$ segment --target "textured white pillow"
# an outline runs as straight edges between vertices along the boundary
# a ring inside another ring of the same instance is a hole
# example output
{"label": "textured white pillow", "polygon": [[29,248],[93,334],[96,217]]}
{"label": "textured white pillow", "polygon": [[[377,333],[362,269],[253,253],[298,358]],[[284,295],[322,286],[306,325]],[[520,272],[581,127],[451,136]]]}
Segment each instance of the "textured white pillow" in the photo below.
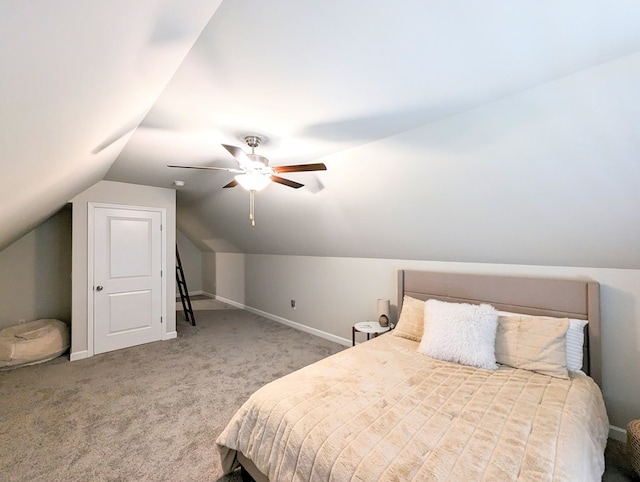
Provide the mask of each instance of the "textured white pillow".
{"label": "textured white pillow", "polygon": [[567,334],[566,350],[567,358],[567,369],[571,371],[579,371],[583,368],[584,348],[584,327],[588,324],[588,320],[569,319],[569,328]]}
{"label": "textured white pillow", "polygon": [[[566,355],[567,369],[570,371],[578,371],[582,370],[584,353],[584,327],[588,324],[588,320],[573,319],[569,319],[569,329],[566,336]],[[499,311],[498,316],[510,316],[514,315],[523,316],[532,316],[530,315],[524,315],[516,313],[503,311]]]}
{"label": "textured white pillow", "polygon": [[425,302],[424,315],[425,324],[423,337],[418,348],[418,352],[437,359],[454,362],[485,369],[493,370],[497,369],[495,354],[495,341],[498,316],[495,308],[487,304],[477,305],[457,303],[449,303],[431,299]]}

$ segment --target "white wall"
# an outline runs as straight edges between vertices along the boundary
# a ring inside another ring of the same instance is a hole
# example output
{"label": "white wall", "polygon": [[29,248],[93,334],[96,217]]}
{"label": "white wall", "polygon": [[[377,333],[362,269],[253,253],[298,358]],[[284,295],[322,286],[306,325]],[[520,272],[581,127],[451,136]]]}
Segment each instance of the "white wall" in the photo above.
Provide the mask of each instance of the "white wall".
{"label": "white wall", "polygon": [[[436,262],[409,260],[262,255],[244,255],[245,302],[231,297],[233,287],[239,285],[240,270],[234,277],[218,278],[218,292],[227,292],[232,300],[268,314],[330,334],[332,338],[338,337],[349,343],[351,326],[355,322],[376,317],[376,298],[390,298],[395,305],[397,269],[410,269],[475,273],[556,276],[587,276],[601,283],[602,346],[603,364],[603,391],[612,425],[624,427],[629,420],[640,417],[640,309],[640,270],[468,263]],[[290,299],[296,299],[296,310],[290,307]],[[238,262],[234,269],[241,269],[243,264]]]}
{"label": "white wall", "polygon": [[69,323],[71,319],[71,210],[64,208],[18,240],[0,252],[0,328],[15,325],[21,319],[28,321],[43,318],[55,318]]}
{"label": "white wall", "polygon": [[219,189],[189,204],[190,221],[184,232],[193,240],[206,237],[226,238],[243,253],[397,259],[401,258],[459,262],[640,269],[640,225],[638,218],[640,195],[640,52],[521,92],[403,133],[319,159],[326,163],[329,170],[293,179],[306,183],[316,178],[325,188],[315,193],[306,188],[293,190],[275,184],[256,195],[257,225],[253,228],[247,218],[247,193],[242,190]]}
{"label": "white wall", "polygon": [[[176,232],[176,239],[182,265],[188,290],[192,294],[200,294],[203,289],[202,285],[203,271],[203,259],[202,252],[183,234],[178,229]],[[176,296],[179,296],[179,292],[176,290]]]}
{"label": "white wall", "polygon": [[245,304],[245,255],[234,253],[216,253],[215,260],[215,270],[216,296],[224,301],[226,300],[241,304]]}
{"label": "white wall", "polygon": [[3,73],[0,77],[2,108],[0,112],[0,173],[0,247],[5,247],[52,215],[72,198],[102,178],[130,137],[131,132],[154,103],[185,58],[222,0],[154,0],[138,2],[66,1],[57,2],[0,3],[0,55]]}
{"label": "white wall", "polygon": [[166,321],[165,332],[170,333],[176,331],[175,304],[174,295],[175,291],[175,249],[176,241],[175,190],[107,181],[101,181],[72,199],[73,211],[73,224],[72,243],[73,247],[72,270],[72,299],[71,358],[77,359],[85,356],[89,346],[88,333],[87,299],[88,273],[88,230],[87,219],[89,202],[95,202],[166,208],[166,213],[166,265],[169,275],[165,276],[166,300]]}
{"label": "white wall", "polygon": [[204,293],[210,295],[215,295],[216,291],[216,255],[214,252],[206,251],[202,253],[203,262],[202,267],[202,288]]}

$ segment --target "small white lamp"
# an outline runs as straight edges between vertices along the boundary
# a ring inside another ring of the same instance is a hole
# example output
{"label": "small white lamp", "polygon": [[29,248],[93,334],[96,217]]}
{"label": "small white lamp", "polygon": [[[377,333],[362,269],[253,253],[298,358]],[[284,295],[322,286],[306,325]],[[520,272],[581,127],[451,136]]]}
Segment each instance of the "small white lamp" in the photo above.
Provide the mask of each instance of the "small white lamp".
{"label": "small white lamp", "polygon": [[389,326],[390,308],[390,300],[386,299],[377,299],[377,307],[378,319],[380,326],[385,327]]}

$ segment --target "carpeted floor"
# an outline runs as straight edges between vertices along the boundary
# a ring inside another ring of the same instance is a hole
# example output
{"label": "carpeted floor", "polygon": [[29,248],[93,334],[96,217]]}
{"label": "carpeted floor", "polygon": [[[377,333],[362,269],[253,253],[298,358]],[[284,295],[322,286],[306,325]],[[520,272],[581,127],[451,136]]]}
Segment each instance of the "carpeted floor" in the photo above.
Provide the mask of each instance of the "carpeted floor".
{"label": "carpeted floor", "polygon": [[[182,313],[178,313],[178,339],[130,348],[71,363],[62,357],[48,363],[0,373],[0,481],[203,481],[240,482],[239,474],[222,477],[214,441],[232,415],[250,394],[265,383],[338,351],[344,347],[262,318],[242,310],[223,310],[197,311],[197,326],[193,327],[185,322]],[[607,450],[607,470],[604,481],[634,480],[621,443],[611,441]]]}
{"label": "carpeted floor", "polygon": [[[195,328],[185,322],[182,313],[178,313],[178,339],[144,345],[97,356],[72,363],[62,357],[48,363],[0,373],[0,480],[5,481],[216,481],[222,476],[214,441],[233,414],[254,390],[268,382],[338,351],[344,347],[237,309],[232,310],[198,311]],[[221,479],[226,482],[240,480],[238,475]]]}

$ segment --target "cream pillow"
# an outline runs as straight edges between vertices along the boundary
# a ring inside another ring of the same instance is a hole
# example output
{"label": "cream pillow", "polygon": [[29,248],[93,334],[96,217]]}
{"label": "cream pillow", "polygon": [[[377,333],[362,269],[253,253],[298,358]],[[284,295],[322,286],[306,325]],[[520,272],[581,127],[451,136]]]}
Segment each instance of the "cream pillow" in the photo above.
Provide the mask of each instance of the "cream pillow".
{"label": "cream pillow", "polygon": [[511,316],[499,316],[495,347],[495,354],[498,363],[516,368],[524,369],[559,378],[568,379],[566,348],[566,337],[570,321],[566,318],[556,318],[513,315]]}
{"label": "cream pillow", "polygon": [[[575,319],[569,318],[569,328],[567,332],[566,341],[567,370],[571,371],[579,371],[583,369],[584,347],[584,327],[588,324],[588,320]],[[532,315],[526,315],[510,312],[502,311],[498,311],[498,316],[511,316],[536,317]],[[549,319],[554,317],[545,317]]]}
{"label": "cream pillow", "polygon": [[403,303],[401,313],[398,321],[393,333],[396,336],[420,342],[423,334],[424,318],[424,310],[425,302],[405,295],[403,299]]}
{"label": "cream pillow", "polygon": [[418,352],[437,359],[459,363],[480,368],[493,370],[497,369],[496,360],[494,351],[497,322],[497,312],[495,308],[487,304],[475,305],[463,303],[449,303],[431,299],[425,302],[424,315],[424,335],[418,348]]}

